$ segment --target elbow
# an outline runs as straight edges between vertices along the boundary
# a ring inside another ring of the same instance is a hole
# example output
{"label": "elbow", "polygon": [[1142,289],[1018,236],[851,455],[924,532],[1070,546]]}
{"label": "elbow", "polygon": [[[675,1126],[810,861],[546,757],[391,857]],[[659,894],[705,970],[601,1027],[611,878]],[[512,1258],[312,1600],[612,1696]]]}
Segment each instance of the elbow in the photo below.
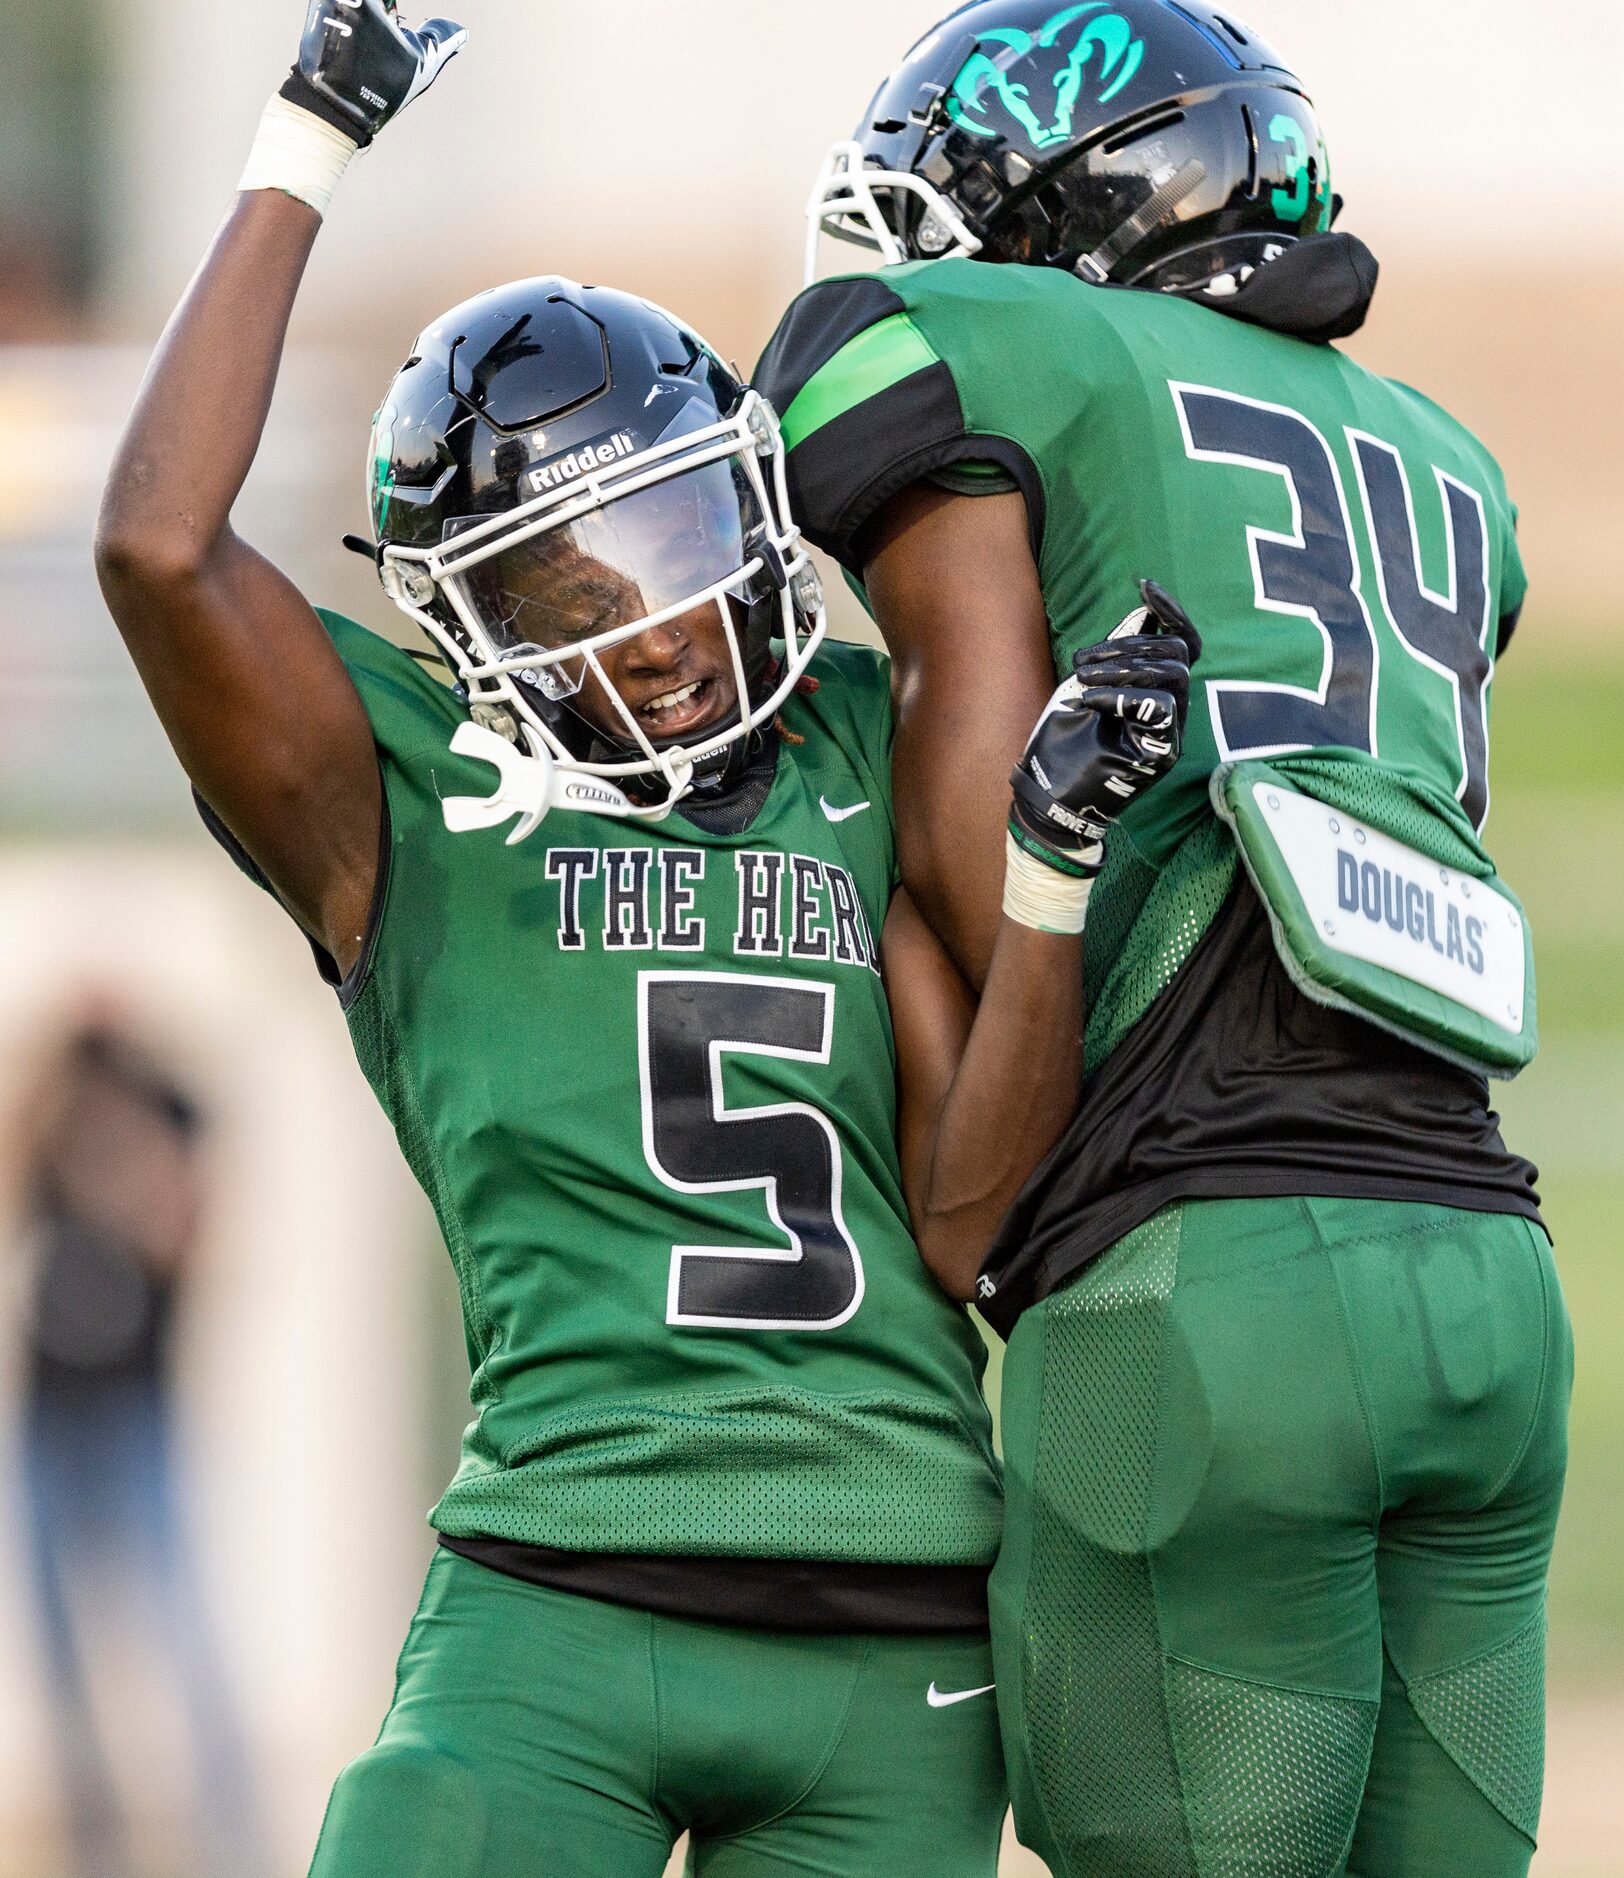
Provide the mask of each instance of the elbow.
{"label": "elbow", "polygon": [[181,520],[159,522],[109,487],[100,512],[94,546],[94,563],[103,595],[121,628],[126,627],[145,603],[170,603],[196,587],[204,577],[215,545],[201,538]]}
{"label": "elbow", "polygon": [[118,618],[120,605],[134,599],[170,596],[197,584],[203,574],[208,556],[194,543],[184,538],[166,537],[141,527],[127,525],[119,518],[104,514],[95,539],[94,556],[96,571],[103,594]]}

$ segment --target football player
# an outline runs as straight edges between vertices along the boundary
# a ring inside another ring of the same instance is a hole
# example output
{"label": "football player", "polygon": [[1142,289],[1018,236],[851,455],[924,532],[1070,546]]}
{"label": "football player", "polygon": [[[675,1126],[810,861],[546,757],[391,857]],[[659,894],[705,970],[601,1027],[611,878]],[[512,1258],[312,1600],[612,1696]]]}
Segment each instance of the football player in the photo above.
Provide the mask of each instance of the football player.
{"label": "football player", "polygon": [[999,784],[1055,674],[1111,657],[1112,595],[1155,573],[1191,606],[1207,644],[1184,756],[1167,784],[1127,809],[1088,917],[1086,1087],[1078,1114],[979,1265],[965,1246],[941,1270],[1011,1337],[1003,1373],[1008,1519],[992,1590],[999,1693],[1019,1828],[1059,1874],[1500,1875],[1526,1871],[1541,1801],[1545,1583],[1564,1472],[1570,1333],[1529,1166],[1502,1143],[1484,1079],[1525,1065],[1535,1046],[1532,958],[1521,912],[1484,850],[1490,680],[1526,589],[1503,475],[1486,448],[1437,405],[1356,365],[1331,343],[1360,327],[1377,275],[1367,248],[1333,229],[1338,209],[1320,120],[1291,66],[1227,11],[1196,0],[976,0],[910,51],[818,180],[810,230],[864,242],[884,266],[814,285],[787,313],[756,380],[782,413],[797,518],[861,585],[895,659],[898,841],[903,881],[972,984],[981,982],[997,937],[1004,828]]}
{"label": "football player", "polygon": [[656,1878],[685,1830],[695,1871],[721,1878],[992,1878],[1006,1803],[985,1609],[1001,1509],[974,1329],[919,1262],[907,1206],[934,1261],[980,1251],[1076,1101],[1081,1052],[1079,920],[1112,818],[1177,760],[1195,631],[1154,589],[1113,656],[1055,693],[1021,769],[1005,919],[980,1012],[894,882],[889,683],[873,654],[824,645],[820,590],[786,505],[776,416],[681,322],[632,297],[546,278],[480,295],[422,333],[375,420],[371,553],[449,684],[361,625],[321,613],[231,530],[230,510],[257,450],[300,277],[343,169],[462,45],[449,21],[407,30],[381,0],[312,5],[297,66],[265,115],[236,204],[160,344],[107,487],[97,557],[109,604],[217,835],[301,923],[342,1002],[360,1061],[437,1213],[460,1283],[476,1410],[457,1475],[432,1516],[441,1538],[379,1741],[338,1779],[313,1867],[319,1878]]}

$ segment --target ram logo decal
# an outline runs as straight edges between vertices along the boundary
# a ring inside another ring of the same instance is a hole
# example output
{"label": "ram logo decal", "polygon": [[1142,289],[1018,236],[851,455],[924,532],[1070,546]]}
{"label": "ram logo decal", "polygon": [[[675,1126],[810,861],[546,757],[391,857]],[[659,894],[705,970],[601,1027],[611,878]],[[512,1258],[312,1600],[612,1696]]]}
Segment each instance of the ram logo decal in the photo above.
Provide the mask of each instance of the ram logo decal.
{"label": "ram logo decal", "polygon": [[[988,115],[1000,105],[1034,147],[1044,150],[1066,142],[1071,136],[1075,112],[1096,51],[1099,55],[1097,103],[1107,104],[1131,82],[1143,60],[1145,47],[1126,16],[1105,9],[1106,0],[1088,0],[1055,13],[1033,36],[1017,28],[990,28],[951,85],[946,107],[953,121],[971,134],[995,138],[1001,131]],[[1053,72],[1053,116],[1045,122],[1046,101],[1033,99],[1031,86],[1012,81],[1010,69],[1031,60],[1034,71],[1043,69],[1037,55],[1046,51],[1065,61]],[[982,48],[989,45],[1007,48],[1002,58]]]}

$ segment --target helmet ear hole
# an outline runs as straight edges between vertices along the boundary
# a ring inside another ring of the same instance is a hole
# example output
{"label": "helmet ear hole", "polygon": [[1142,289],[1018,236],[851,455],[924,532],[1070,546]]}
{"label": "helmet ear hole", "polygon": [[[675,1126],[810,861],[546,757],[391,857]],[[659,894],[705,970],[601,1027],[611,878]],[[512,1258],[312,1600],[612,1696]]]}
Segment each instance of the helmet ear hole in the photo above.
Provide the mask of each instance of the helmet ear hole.
{"label": "helmet ear hole", "polygon": [[380,577],[385,590],[396,603],[406,609],[427,610],[433,606],[437,597],[436,583],[428,568],[420,562],[405,560],[397,553],[384,549],[380,559]]}
{"label": "helmet ear hole", "polygon": [[822,580],[815,566],[809,560],[795,577],[793,585],[793,598],[798,609],[804,616],[813,617],[820,612],[824,604],[824,592]]}

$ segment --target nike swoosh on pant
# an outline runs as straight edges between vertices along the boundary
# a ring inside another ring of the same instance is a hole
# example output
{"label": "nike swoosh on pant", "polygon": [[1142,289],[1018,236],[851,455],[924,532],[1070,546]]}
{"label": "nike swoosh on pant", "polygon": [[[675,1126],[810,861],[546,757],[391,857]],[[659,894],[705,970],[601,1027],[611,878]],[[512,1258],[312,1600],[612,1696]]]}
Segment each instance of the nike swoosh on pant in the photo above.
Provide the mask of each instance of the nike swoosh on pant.
{"label": "nike swoosh on pant", "polygon": [[927,1701],[930,1707],[938,1709],[955,1705],[993,1692],[995,1684],[958,1692],[940,1692],[933,1681],[927,1693]]}

